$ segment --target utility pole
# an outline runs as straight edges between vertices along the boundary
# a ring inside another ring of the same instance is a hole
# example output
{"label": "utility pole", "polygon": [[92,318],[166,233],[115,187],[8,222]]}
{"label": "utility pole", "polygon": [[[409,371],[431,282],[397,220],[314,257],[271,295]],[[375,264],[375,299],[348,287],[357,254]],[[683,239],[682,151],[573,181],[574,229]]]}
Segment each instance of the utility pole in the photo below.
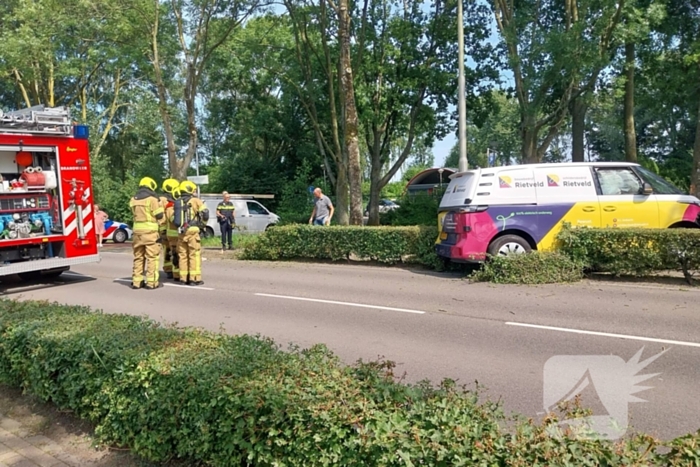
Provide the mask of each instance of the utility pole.
{"label": "utility pole", "polygon": [[463,19],[463,0],[458,0],[458,33],[459,55],[458,53],[459,78],[458,82],[459,86],[459,170],[461,172],[468,170],[466,135],[466,115],[464,63],[464,42]]}
{"label": "utility pole", "polygon": [[[199,157],[197,149],[195,152],[196,162],[196,174],[198,178],[200,174],[199,169]],[[200,191],[200,186],[198,182],[197,185],[197,196],[199,197],[201,196]]]}

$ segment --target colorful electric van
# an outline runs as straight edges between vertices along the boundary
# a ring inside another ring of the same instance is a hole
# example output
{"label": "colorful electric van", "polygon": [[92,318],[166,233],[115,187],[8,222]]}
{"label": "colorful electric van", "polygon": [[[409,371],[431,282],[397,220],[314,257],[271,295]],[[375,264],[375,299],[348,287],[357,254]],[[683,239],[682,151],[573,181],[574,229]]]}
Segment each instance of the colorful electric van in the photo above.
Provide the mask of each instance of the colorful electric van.
{"label": "colorful electric van", "polygon": [[453,174],[441,201],[438,214],[439,236],[436,242],[436,253],[455,262],[482,262],[489,256],[555,249],[557,235],[566,221],[574,227],[700,228],[700,199],[684,193],[672,184],[638,164],[619,162],[596,162],[592,163],[562,163],[518,165],[478,169]]}

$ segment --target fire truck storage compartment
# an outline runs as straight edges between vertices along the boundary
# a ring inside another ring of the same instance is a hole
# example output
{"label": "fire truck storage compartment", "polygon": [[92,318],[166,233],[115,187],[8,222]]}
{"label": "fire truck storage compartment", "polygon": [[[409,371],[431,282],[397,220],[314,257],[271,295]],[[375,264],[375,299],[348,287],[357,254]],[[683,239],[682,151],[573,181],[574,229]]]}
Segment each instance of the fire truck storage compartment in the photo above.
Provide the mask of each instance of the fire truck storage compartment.
{"label": "fire truck storage compartment", "polygon": [[[21,147],[0,145],[0,261],[5,262],[33,259],[41,259],[61,256],[64,250],[62,242],[52,241],[51,236],[60,236],[62,232],[62,223],[59,208],[59,193],[57,184],[55,147],[34,147],[25,145]],[[41,237],[47,241],[19,245],[2,245],[8,241]]]}

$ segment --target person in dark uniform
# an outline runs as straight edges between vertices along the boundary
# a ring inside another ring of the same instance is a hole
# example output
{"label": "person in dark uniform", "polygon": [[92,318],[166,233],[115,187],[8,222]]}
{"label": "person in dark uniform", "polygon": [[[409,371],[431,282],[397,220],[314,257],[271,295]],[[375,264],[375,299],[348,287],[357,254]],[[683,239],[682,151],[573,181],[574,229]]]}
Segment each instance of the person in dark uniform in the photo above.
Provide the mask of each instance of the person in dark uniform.
{"label": "person in dark uniform", "polygon": [[232,248],[232,234],[235,221],[234,213],[235,209],[234,205],[230,200],[230,196],[228,192],[224,191],[223,194],[223,201],[217,205],[216,215],[220,225],[221,235],[222,251],[225,249],[227,244],[230,251]]}

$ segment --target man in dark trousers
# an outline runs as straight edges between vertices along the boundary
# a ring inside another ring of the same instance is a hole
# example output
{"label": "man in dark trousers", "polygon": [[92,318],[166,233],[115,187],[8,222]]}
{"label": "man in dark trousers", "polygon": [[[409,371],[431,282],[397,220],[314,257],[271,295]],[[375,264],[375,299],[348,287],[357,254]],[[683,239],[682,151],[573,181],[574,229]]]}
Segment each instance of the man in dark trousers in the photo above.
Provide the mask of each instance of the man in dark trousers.
{"label": "man in dark trousers", "polygon": [[225,249],[227,244],[230,251],[232,248],[232,233],[235,222],[234,212],[235,210],[234,204],[230,200],[230,196],[228,192],[224,191],[223,194],[223,201],[217,205],[216,213],[220,226],[221,233],[222,251]]}

